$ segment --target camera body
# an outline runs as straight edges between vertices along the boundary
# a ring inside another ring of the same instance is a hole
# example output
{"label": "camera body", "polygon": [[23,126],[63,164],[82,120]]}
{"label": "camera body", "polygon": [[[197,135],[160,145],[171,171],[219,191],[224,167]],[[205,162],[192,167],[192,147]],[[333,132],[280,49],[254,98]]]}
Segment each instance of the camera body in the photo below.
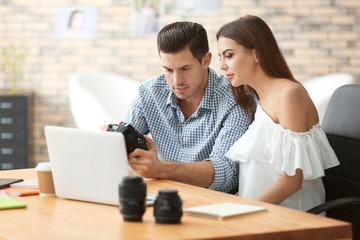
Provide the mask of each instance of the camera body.
{"label": "camera body", "polygon": [[143,135],[139,134],[135,129],[134,127],[127,123],[124,123],[120,125],[114,124],[109,124],[108,127],[107,131],[114,132],[120,132],[124,134],[127,151],[128,155],[129,154],[135,150],[136,148],[140,148],[144,150],[148,150],[146,141]]}

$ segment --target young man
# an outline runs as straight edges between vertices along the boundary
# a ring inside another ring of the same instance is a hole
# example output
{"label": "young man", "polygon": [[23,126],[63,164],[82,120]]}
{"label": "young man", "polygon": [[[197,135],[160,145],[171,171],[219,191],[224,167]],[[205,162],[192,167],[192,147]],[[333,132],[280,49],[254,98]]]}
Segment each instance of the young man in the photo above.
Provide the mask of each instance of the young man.
{"label": "young man", "polygon": [[157,39],[158,51],[165,74],[145,81],[139,88],[138,94],[129,110],[125,122],[130,123],[141,134],[152,134],[152,139],[146,137],[149,150],[137,149],[129,155],[129,163],[134,171],[147,178],[164,178],[225,192],[231,192],[238,187],[238,164],[225,157],[225,154],[232,145],[248,128],[249,120],[245,113],[235,102],[231,92],[228,80],[223,76],[219,77],[213,69],[209,68],[212,56],[209,50],[206,30],[200,24],[189,22],[175,22],[164,27],[159,33]]}

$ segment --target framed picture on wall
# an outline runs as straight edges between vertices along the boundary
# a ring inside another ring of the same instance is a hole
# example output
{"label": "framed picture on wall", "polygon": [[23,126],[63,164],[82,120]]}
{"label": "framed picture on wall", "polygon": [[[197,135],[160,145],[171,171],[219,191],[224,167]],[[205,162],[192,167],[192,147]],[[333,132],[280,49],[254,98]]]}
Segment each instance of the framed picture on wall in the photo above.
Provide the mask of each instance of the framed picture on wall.
{"label": "framed picture on wall", "polygon": [[98,10],[94,7],[62,7],[56,9],[55,14],[55,25],[54,30],[56,39],[93,39],[97,37]]}
{"label": "framed picture on wall", "polygon": [[178,13],[183,14],[194,14],[211,13],[215,13],[219,12],[220,8],[220,0],[177,0],[176,5],[176,9]]}
{"label": "framed picture on wall", "polygon": [[155,35],[159,32],[162,27],[163,11],[164,11],[163,0],[133,0],[133,9],[132,14],[133,18],[132,25],[132,35],[136,37],[146,36],[151,35]]}

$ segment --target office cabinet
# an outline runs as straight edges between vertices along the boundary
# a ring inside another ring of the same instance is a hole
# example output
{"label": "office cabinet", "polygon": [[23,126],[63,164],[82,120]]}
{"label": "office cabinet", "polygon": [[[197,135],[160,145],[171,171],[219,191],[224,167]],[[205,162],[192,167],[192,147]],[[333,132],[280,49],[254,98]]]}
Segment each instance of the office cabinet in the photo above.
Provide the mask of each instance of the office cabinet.
{"label": "office cabinet", "polygon": [[29,145],[28,140],[29,124],[28,117],[29,109],[28,111],[29,96],[25,95],[0,95],[0,170],[9,169],[14,169],[27,168],[29,160],[28,155],[28,147]]}

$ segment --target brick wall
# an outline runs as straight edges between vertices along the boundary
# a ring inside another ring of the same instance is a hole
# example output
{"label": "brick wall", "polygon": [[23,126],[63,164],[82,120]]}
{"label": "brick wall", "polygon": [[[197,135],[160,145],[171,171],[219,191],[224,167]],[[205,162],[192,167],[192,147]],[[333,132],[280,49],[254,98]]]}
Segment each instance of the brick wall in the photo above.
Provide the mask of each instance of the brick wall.
{"label": "brick wall", "polygon": [[[43,129],[46,124],[54,125],[75,126],[69,107],[68,96],[68,81],[72,73],[83,71],[108,71],[128,76],[140,81],[162,73],[156,48],[156,36],[131,38],[131,0],[0,0],[0,50],[13,43],[27,45],[30,50],[23,72],[18,81],[18,89],[33,93],[32,107],[33,123],[31,134],[31,153],[30,166],[34,166],[37,162],[48,161]],[[272,28],[282,50],[296,78],[301,81],[320,75],[337,72],[348,72],[360,80],[360,0],[222,0],[220,12],[211,14],[201,14],[181,15],[174,11],[176,0],[164,0],[165,4],[164,24],[181,20],[199,21],[207,29],[213,58],[211,66],[220,73],[216,47],[215,34],[218,28],[225,23],[245,14],[257,15],[263,18]],[[98,38],[90,40],[63,40],[54,38],[54,16],[56,8],[73,6],[96,7],[98,11]],[[9,73],[0,67],[0,89],[10,88]]]}

